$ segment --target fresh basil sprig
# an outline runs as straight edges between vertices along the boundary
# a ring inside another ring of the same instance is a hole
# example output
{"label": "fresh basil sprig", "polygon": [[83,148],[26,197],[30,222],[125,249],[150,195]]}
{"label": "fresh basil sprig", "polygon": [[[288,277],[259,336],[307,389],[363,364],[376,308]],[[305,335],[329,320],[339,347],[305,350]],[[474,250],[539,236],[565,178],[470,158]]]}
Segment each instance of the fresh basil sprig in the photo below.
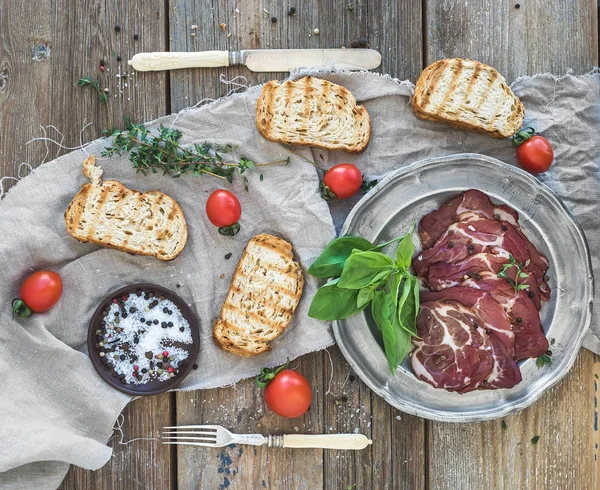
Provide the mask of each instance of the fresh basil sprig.
{"label": "fresh basil sprig", "polygon": [[[309,274],[321,278],[334,278],[329,282],[320,288],[313,299],[308,313],[310,317],[325,320],[340,320],[358,313],[370,305],[372,316],[382,334],[385,353],[392,373],[410,352],[412,336],[417,336],[416,319],[419,307],[419,282],[409,271],[414,248],[412,238],[414,223],[406,235],[380,245],[375,245],[361,237],[346,236],[333,240],[324,250],[309,269]],[[383,253],[382,249],[396,241],[399,241],[394,260]]]}

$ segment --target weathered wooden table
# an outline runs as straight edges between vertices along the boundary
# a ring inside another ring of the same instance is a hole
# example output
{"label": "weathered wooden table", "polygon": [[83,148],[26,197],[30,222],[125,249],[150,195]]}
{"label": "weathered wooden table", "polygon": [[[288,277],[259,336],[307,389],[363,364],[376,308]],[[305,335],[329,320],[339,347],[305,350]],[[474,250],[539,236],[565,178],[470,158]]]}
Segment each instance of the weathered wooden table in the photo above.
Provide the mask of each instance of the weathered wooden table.
{"label": "weathered wooden table", "polygon": [[[55,0],[0,0],[0,156],[2,176],[17,176],[22,161],[35,165],[43,161],[47,148],[42,144],[25,144],[45,132],[68,147],[96,138],[108,124],[104,110],[91,93],[76,86],[78,78],[92,75],[110,90],[110,102],[117,127],[125,115],[140,122],[179,110],[207,97],[223,96],[231,88],[219,82],[221,72],[227,81],[241,74],[253,84],[280,77],[284,74],[254,74],[242,67],[137,74],[126,86],[127,59],[139,51],[269,48],[342,47],[363,39],[384,55],[380,71],[402,79],[416,80],[422,68],[435,59],[458,56],[470,57],[496,66],[510,82],[520,75],[549,71],[559,75],[570,69],[582,74],[598,64],[598,18],[595,0],[357,0],[349,1],[289,0],[123,0],[119,2]],[[353,432],[356,428],[374,439],[372,449],[354,453],[314,450],[279,450],[244,448],[218,450],[166,447],[155,441],[135,441],[123,446],[114,441],[114,459],[96,473],[72,468],[63,485],[63,489],[274,488],[300,489],[485,488],[600,489],[598,410],[599,357],[583,350],[569,376],[530,408],[502,421],[463,425],[430,422],[398,412],[377,397],[354,375],[337,348],[312,354],[293,362],[314,387],[314,402],[307,416],[290,422],[266,412],[260,394],[251,381],[240,382],[236,387],[164,395],[135,401],[124,411],[126,439],[156,436],[162,426],[174,423],[216,422],[243,432]],[[46,160],[65,152],[50,144]],[[103,59],[107,70],[98,70]]]}

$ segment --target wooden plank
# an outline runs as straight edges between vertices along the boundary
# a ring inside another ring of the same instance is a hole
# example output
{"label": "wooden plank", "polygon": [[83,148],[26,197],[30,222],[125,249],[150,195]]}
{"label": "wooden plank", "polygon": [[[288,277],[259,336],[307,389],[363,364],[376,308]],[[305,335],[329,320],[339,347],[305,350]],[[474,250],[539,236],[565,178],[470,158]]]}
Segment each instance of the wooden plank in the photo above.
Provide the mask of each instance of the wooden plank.
{"label": "wooden plank", "polygon": [[[428,423],[428,478],[432,488],[598,488],[598,477],[597,380],[598,362],[590,352],[582,351],[570,375],[533,406],[506,419],[507,428],[503,429],[500,421],[477,424],[460,425]],[[520,8],[516,8],[516,1],[466,1],[428,0],[426,15],[428,27],[426,56],[427,62],[447,57],[466,57],[480,60],[497,68],[511,81],[522,75],[546,71],[560,74],[571,68],[577,73],[587,73],[598,61],[598,41],[596,4],[582,0],[567,2],[534,0],[520,3]],[[530,440],[535,436],[541,437],[535,446]]]}
{"label": "wooden plank", "polygon": [[360,432],[371,438],[373,442],[371,449],[358,452],[328,451],[325,455],[324,466],[325,474],[331,476],[325,480],[325,488],[352,488],[361,489],[370,488],[374,490],[389,488],[411,490],[425,488],[425,464],[424,423],[423,419],[405,414],[393,408],[375,394],[360,380],[347,363],[337,347],[328,348],[331,358],[331,362],[326,352],[324,377],[325,385],[324,430],[328,433],[345,433]]}
{"label": "wooden plank", "polygon": [[[593,376],[600,371],[600,365],[594,355],[588,351],[582,351],[573,369],[566,379],[551,389],[533,406],[505,419],[506,430],[500,420],[477,424],[453,424],[431,423],[429,430],[429,476],[432,488],[441,489],[470,488],[477,489],[514,488],[551,489],[560,488],[585,489],[598,488],[599,481],[598,452],[597,445],[600,441],[597,425],[598,380]],[[540,440],[534,445],[531,440],[538,435]]]}
{"label": "wooden plank", "polygon": [[[130,490],[134,488],[155,489],[176,488],[170,485],[174,480],[174,453],[169,446],[161,444],[158,440],[148,440],[152,438],[159,438],[161,427],[171,425],[171,394],[167,393],[161,395],[138,399],[128,405],[123,412],[124,424],[122,428],[124,435],[124,444],[119,444],[121,437],[117,432],[110,444],[113,448],[113,457],[105,466],[96,471],[87,471],[72,466],[61,486],[60,490],[93,490],[101,488],[105,490]],[[132,440],[139,438],[143,440]]]}
{"label": "wooden plank", "polygon": [[[110,92],[110,108],[116,125],[121,127],[124,113],[139,121],[152,119],[167,112],[166,75],[152,73],[139,78],[128,78],[126,60],[137,50],[161,50],[166,48],[165,12],[162,3],[155,9],[142,8],[140,2],[124,1],[116,8],[110,3],[92,0],[83,4],[66,0],[43,0],[39,2],[21,2],[17,0],[0,0],[0,9],[0,176],[17,176],[21,162],[27,162],[34,167],[42,162],[47,149],[42,142],[25,145],[31,138],[43,136],[40,126],[54,125],[57,129],[48,128],[47,136],[60,141],[64,135],[63,145],[68,147],[80,145],[80,129],[89,122],[94,122],[81,136],[84,142],[102,135],[102,130],[109,127],[106,110],[91,90],[77,87],[78,79],[87,75],[101,80],[102,87],[108,87]],[[171,481],[171,450],[151,441],[139,441],[123,446],[114,441],[115,457],[101,470],[92,472],[72,468],[61,488],[169,488]],[[126,438],[156,436],[160,427],[170,422],[170,394],[136,401],[124,411]],[[65,151],[50,144],[46,161]],[[105,60],[105,71],[101,72],[99,67],[101,59]],[[114,26],[118,24],[121,30],[116,34]],[[122,62],[116,62],[116,55],[121,55]],[[138,33],[139,40],[132,39]]]}
{"label": "wooden plank", "polygon": [[[366,434],[372,434],[375,441],[371,451],[357,453],[310,451],[281,452],[265,449],[239,454],[239,448],[218,452],[199,449],[181,448],[178,453],[178,481],[181,488],[220,488],[226,484],[236,488],[322,488],[424,488],[424,423],[420,420],[406,416],[397,421],[399,413],[377,398],[353,374],[336,347],[330,350],[334,366],[330,392],[341,394],[338,398],[327,392],[331,373],[328,353],[311,354],[300,359],[300,371],[308,377],[314,387],[320,387],[318,404],[311,407],[309,420],[285,421],[271,414],[265,415],[260,395],[250,382],[243,382],[232,388],[177,394],[178,422],[205,422],[222,423],[237,430],[255,431],[258,419],[263,431],[274,430],[278,433],[301,431],[352,432],[357,429]],[[421,2],[355,1],[351,10],[346,3],[302,0],[291,3],[262,0],[227,2],[223,0],[174,0],[170,10],[170,38],[172,51],[221,49],[350,47],[355,40],[366,39],[371,47],[381,50],[384,60],[379,71],[401,78],[416,78],[421,69]],[[173,112],[204,99],[224,96],[231,88],[219,82],[221,73],[226,81],[242,74],[250,84],[262,83],[274,78],[285,78],[285,73],[252,73],[244,67],[184,70],[171,73],[171,96]],[[294,5],[295,13],[288,16],[289,7]],[[242,414],[239,422],[234,416],[237,412]],[[380,486],[384,481],[394,486]]]}
{"label": "wooden plank", "polygon": [[[382,50],[383,62],[378,71],[402,78],[416,79],[421,69],[421,2],[397,2],[389,0],[361,0],[350,2],[331,2],[312,0],[301,0],[290,3],[271,0],[254,0],[230,2],[223,0],[172,0],[170,12],[170,39],[172,51],[212,50],[235,50],[257,48],[325,48],[350,47],[354,41],[365,39],[372,48]],[[232,88],[219,82],[221,73],[226,81],[241,75],[252,85],[286,77],[285,73],[252,73],[246,67],[235,66],[230,68],[183,70],[171,72],[171,96],[173,112],[192,105],[205,98],[216,98],[224,95]],[[291,4],[295,9],[294,15],[288,15]],[[319,35],[314,34],[314,29],[319,29]],[[273,24],[272,16],[278,20]],[[352,11],[347,7],[352,3]]]}
{"label": "wooden plank", "polygon": [[586,0],[574,0],[566,2],[559,0],[529,0],[519,2],[515,0],[428,0],[426,14],[427,23],[426,56],[427,64],[442,58],[459,57],[472,58],[491,65],[500,71],[510,83],[519,76],[543,72],[562,74],[571,68],[577,73],[584,73],[590,70],[598,63],[598,28],[596,3]]}
{"label": "wooden plank", "polygon": [[[255,488],[300,489],[311,490],[322,488],[324,475],[322,468],[323,451],[315,449],[298,450],[243,446],[235,446],[219,449],[192,447],[182,447],[178,449],[178,489],[214,489],[218,488],[245,489]],[[321,433],[323,429],[323,353],[314,353],[292,362],[292,367],[306,376],[313,389],[313,399],[311,407],[305,415],[296,419],[286,419],[267,410],[261,390],[255,386],[253,380],[242,381],[233,387],[177,393],[177,424],[197,424],[204,423],[219,424],[235,432],[273,434],[296,433]]]}

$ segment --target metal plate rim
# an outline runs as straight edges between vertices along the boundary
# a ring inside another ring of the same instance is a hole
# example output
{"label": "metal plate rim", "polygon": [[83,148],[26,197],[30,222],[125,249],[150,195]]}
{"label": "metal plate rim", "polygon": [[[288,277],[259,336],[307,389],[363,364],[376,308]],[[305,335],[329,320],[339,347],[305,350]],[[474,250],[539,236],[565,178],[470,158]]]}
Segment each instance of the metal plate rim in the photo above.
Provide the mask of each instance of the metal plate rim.
{"label": "metal plate rim", "polygon": [[564,367],[552,377],[547,380],[526,398],[518,402],[513,402],[502,408],[491,413],[487,412],[476,415],[459,414],[455,415],[428,409],[421,409],[407,406],[402,400],[395,399],[389,395],[389,391],[381,389],[352,357],[344,344],[340,331],[341,327],[340,321],[333,321],[333,332],[337,343],[343,355],[352,368],[366,385],[389,404],[406,413],[435,421],[463,423],[498,419],[516,412],[531,405],[541,397],[547,390],[559,382],[570,370],[575,362],[585,336],[591,325],[593,304],[594,282],[591,258],[588,242],[582,229],[564,203],[549,187],[538,180],[532,175],[519,168],[489,156],[473,153],[461,153],[448,156],[429,158],[421,160],[395,170],[391,172],[379,182],[375,188],[361,199],[353,208],[346,219],[339,235],[344,236],[352,224],[358,212],[372,199],[393,180],[402,175],[414,172],[426,166],[442,163],[450,163],[460,160],[474,160],[483,161],[487,164],[493,165],[509,172],[513,172],[528,180],[563,210],[571,222],[583,247],[587,261],[588,276],[585,280],[589,283],[591,291],[591,297],[588,303],[584,328],[582,328],[573,344],[577,348],[572,348],[569,353]]}

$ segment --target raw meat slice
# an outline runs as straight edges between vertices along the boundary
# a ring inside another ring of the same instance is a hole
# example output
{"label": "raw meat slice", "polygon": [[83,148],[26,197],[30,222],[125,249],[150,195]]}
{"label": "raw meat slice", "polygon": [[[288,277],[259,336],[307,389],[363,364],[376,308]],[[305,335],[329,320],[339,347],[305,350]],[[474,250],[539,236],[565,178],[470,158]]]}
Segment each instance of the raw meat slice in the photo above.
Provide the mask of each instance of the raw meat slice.
{"label": "raw meat slice", "polygon": [[449,263],[455,263],[464,259],[471,255],[481,252],[502,255],[507,259],[511,254],[517,262],[525,262],[530,259],[526,243],[514,227],[507,222],[487,219],[471,219],[463,222],[453,223],[434,245],[430,248],[422,251],[414,257],[412,263],[415,273],[420,277],[426,280],[431,265],[442,262]]}
{"label": "raw meat slice", "polygon": [[417,319],[417,332],[419,338],[412,339],[416,349],[411,354],[411,364],[417,377],[437,388],[443,388],[450,391],[462,391],[471,386],[474,390],[493,371],[493,362],[491,354],[483,348],[484,340],[481,329],[478,325],[480,319],[467,308],[457,302],[433,301],[422,303]]}
{"label": "raw meat slice", "polygon": [[[514,334],[514,359],[518,360],[543,355],[548,349],[548,341],[542,329],[538,310],[526,290],[516,291],[506,280],[498,277],[493,272],[481,272],[477,278],[468,279],[462,283],[463,286],[485,291],[504,308],[512,325],[512,330]],[[530,279],[530,284],[535,282]]]}
{"label": "raw meat slice", "polygon": [[479,387],[483,389],[487,389],[510,388],[519,383],[522,379],[521,373],[517,363],[506,352],[501,342],[493,335],[487,335],[485,346],[491,350],[493,361],[492,371],[488,377],[482,383]]}
{"label": "raw meat slice", "polygon": [[493,206],[487,195],[480,191],[472,189],[465,192],[445,203],[437,210],[433,211],[422,217],[419,223],[418,231],[422,244],[423,249],[427,249],[431,246],[438,240],[451,224],[457,221],[457,216],[467,211],[475,211],[481,216],[489,219],[493,218],[494,211]]}
{"label": "raw meat slice", "polygon": [[508,356],[511,357],[514,355],[514,335],[507,314],[501,306],[487,292],[473,288],[457,286],[438,292],[421,292],[421,302],[438,301],[453,301],[458,302],[470,309],[480,319],[483,324],[479,326],[485,330],[487,334],[494,334],[502,344]]}
{"label": "raw meat slice", "polygon": [[[484,273],[489,272],[495,275],[500,271],[502,267],[508,260],[504,256],[482,253],[472,255],[465,259],[454,264],[444,263],[437,263],[432,265],[429,269],[427,284],[432,291],[440,291],[455,286],[464,285],[464,281],[471,278],[476,278]],[[525,292],[534,303],[538,311],[540,308],[540,294],[538,290],[537,282],[534,275],[531,273],[527,279],[519,278],[519,283],[526,283],[530,288]],[[506,271],[508,277],[514,280],[516,273],[516,268],[511,268]]]}

